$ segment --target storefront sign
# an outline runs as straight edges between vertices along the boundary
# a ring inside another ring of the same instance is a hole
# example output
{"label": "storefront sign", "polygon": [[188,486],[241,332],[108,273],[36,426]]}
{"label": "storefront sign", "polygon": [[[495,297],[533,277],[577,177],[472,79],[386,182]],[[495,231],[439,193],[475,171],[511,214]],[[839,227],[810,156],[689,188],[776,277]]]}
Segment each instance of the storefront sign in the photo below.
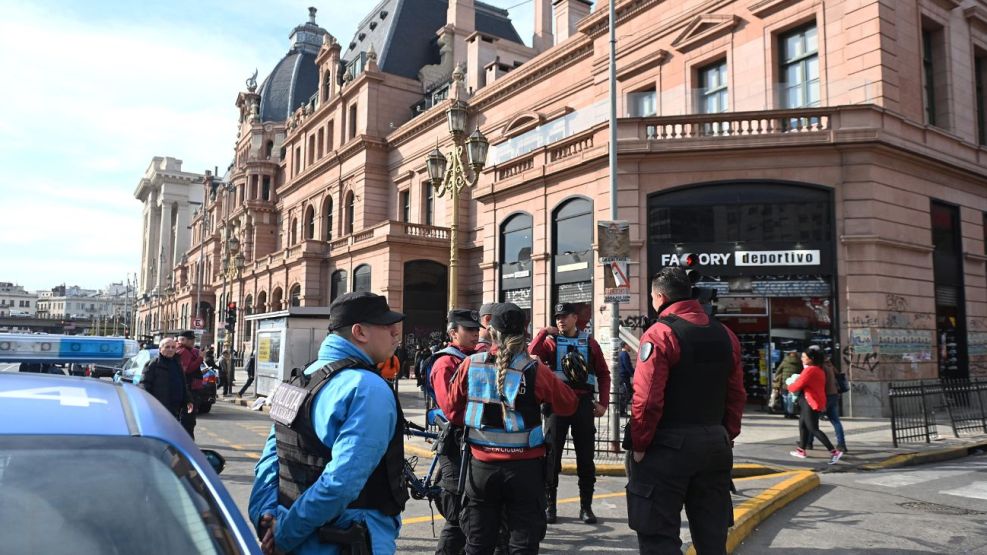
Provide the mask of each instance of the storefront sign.
{"label": "storefront sign", "polygon": [[820,250],[789,250],[785,251],[735,251],[735,266],[802,266],[811,265],[818,266],[821,262]]}
{"label": "storefront sign", "polygon": [[557,266],[557,272],[560,273],[587,269],[589,265],[588,262],[578,262]]}
{"label": "storefront sign", "polygon": [[526,278],[530,276],[530,270],[519,270],[512,273],[502,275],[503,279],[513,279]]}
{"label": "storefront sign", "polygon": [[687,258],[691,256],[695,256],[700,266],[718,266],[729,265],[732,257],[734,253],[714,253],[703,252],[699,253],[671,254],[661,254],[661,264],[663,267],[668,266],[687,266]]}

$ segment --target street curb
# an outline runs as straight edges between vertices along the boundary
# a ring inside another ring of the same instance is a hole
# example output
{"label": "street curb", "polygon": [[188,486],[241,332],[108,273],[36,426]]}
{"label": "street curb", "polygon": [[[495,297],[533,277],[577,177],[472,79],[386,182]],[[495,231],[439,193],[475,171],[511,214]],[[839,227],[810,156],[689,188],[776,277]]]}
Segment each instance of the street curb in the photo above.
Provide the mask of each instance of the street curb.
{"label": "street curb", "polygon": [[889,469],[917,465],[954,459],[968,456],[971,450],[981,448],[987,448],[987,441],[981,441],[963,445],[933,450],[908,453],[897,455],[876,463],[861,465],[860,469],[868,471]]}
{"label": "street curb", "polygon": [[[765,490],[754,498],[734,508],[734,525],[728,530],[726,553],[733,553],[741,543],[751,535],[758,525],[779,510],[820,485],[820,479],[815,472],[807,470],[784,472],[780,475],[790,475],[785,480]],[[690,546],[686,555],[696,555],[695,546]]]}

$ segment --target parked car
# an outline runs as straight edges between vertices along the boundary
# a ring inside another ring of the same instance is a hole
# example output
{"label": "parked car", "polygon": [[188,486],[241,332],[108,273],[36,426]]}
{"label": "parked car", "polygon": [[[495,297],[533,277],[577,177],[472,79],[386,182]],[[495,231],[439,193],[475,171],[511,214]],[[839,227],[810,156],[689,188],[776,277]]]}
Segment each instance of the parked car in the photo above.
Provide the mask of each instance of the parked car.
{"label": "parked car", "polygon": [[218,374],[216,370],[204,364],[199,368],[203,375],[203,396],[199,406],[199,413],[210,413],[213,404],[217,401],[217,382]]}
{"label": "parked car", "polygon": [[157,357],[159,352],[156,346],[151,346],[140,350],[136,355],[128,359],[121,367],[119,373],[115,373],[113,377],[115,381],[122,381],[134,384],[139,384],[142,378],[147,365],[150,361]]}
{"label": "parked car", "polygon": [[[6,530],[2,551],[14,553],[71,553],[75,554],[138,553],[145,555],[182,553],[261,554],[254,535],[218,476],[226,462],[217,451],[200,451],[175,418],[146,392],[132,385],[65,376],[24,373],[4,373],[0,375],[0,423],[0,459],[3,463],[0,479],[0,519]],[[109,525],[124,516],[124,526]]]}
{"label": "parked car", "polygon": [[[127,361],[116,361],[118,362],[96,363],[88,365],[87,372],[87,376],[98,378],[108,377],[112,378],[117,373],[121,371],[126,362]],[[73,373],[72,375],[77,375]]]}

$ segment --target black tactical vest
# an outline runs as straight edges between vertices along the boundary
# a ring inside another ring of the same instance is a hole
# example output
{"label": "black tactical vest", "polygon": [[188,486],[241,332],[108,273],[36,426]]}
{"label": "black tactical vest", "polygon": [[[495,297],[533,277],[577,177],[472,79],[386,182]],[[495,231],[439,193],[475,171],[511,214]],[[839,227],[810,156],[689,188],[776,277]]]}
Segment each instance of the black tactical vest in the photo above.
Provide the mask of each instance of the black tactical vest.
{"label": "black tactical vest", "polygon": [[670,315],[657,320],[669,326],[677,338],[681,355],[678,364],[670,368],[664,399],[664,408],[659,427],[721,425],[724,418],[728,377],[734,366],[732,345],[728,333],[720,322],[711,318],[706,326],[694,325],[675,315]]}
{"label": "black tactical vest", "polygon": [[[313,429],[311,418],[312,403],[319,391],[337,374],[348,369],[365,369],[379,375],[379,371],[363,362],[348,358],[328,364],[311,375],[301,375],[291,378],[286,384],[299,389],[284,389],[304,396],[300,403],[292,403],[298,410],[287,418],[276,418],[277,399],[272,409],[279,466],[279,504],[290,508],[293,503],[303,492],[314,484],[332,459],[331,447],[324,445]],[[404,508],[408,495],[403,476],[404,458],[403,442],[404,418],[400,403],[395,392],[397,412],[396,426],[386,452],[368,479],[357,499],[349,504],[349,508],[374,509],[390,516],[398,515]]]}

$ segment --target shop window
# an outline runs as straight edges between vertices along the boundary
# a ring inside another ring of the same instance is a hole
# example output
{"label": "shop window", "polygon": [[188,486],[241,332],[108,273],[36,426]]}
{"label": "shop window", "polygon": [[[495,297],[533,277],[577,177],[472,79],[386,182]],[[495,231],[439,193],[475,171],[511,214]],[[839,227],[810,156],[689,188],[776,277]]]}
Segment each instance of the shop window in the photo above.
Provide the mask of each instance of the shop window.
{"label": "shop window", "polygon": [[593,292],[592,285],[593,253],[592,249],[593,233],[593,225],[592,202],[583,198],[573,198],[562,203],[553,213],[552,251],[553,257],[553,303],[560,302],[576,303],[581,306],[578,325],[582,330],[591,325]]}
{"label": "shop window", "polygon": [[934,276],[939,373],[940,378],[967,378],[969,374],[967,350],[965,303],[960,221],[958,207],[932,201],[931,208],[933,255],[933,272]]}
{"label": "shop window", "polygon": [[371,292],[371,266],[364,264],[359,266],[354,270],[353,285],[353,292]]}
{"label": "shop window", "polygon": [[923,95],[926,120],[928,124],[944,128],[948,127],[949,112],[946,69],[947,71],[945,33],[942,26],[923,18],[922,23],[922,41]]}
{"label": "shop window", "polygon": [[500,279],[501,291],[500,298],[501,302],[513,302],[526,312],[526,319],[530,326],[532,303],[532,270],[531,259],[533,242],[532,237],[532,217],[526,213],[518,213],[505,220],[501,226],[500,241]]}
{"label": "shop window", "polygon": [[817,27],[814,22],[779,36],[779,52],[781,87],[781,101],[783,109],[820,106],[820,80]]}
{"label": "shop window", "polygon": [[330,302],[339,296],[347,292],[347,272],[344,270],[337,270],[331,275],[330,286]]}

